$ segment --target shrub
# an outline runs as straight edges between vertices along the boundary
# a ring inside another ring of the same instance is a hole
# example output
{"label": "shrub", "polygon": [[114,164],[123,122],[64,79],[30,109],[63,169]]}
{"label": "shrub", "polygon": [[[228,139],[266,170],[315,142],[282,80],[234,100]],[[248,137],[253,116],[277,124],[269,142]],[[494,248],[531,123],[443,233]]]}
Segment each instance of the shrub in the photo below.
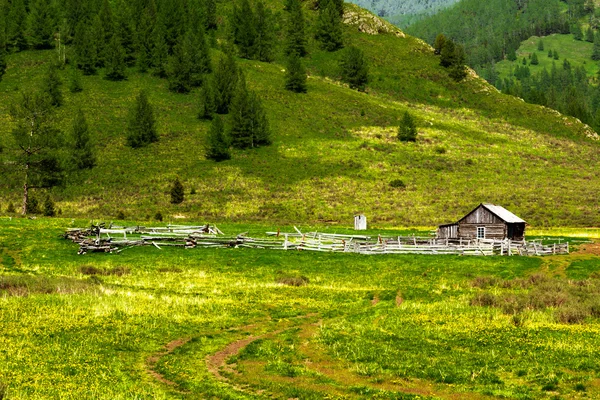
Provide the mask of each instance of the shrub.
{"label": "shrub", "polygon": [[447,152],[446,148],[445,148],[441,146],[438,146],[435,148],[435,152],[438,154],[445,154]]}
{"label": "shrub", "polygon": [[88,265],[80,266],[80,271],[83,275],[94,276],[99,275],[104,276],[108,276],[112,275],[117,276],[122,276],[130,274],[130,269],[126,267],[119,266],[111,269],[98,268],[93,266]]}
{"label": "shrub", "polygon": [[573,304],[569,306],[562,308],[556,311],[555,317],[558,322],[569,324],[573,324],[582,322],[589,315],[589,311],[583,306],[579,304]]}
{"label": "shrub", "polygon": [[473,287],[477,287],[483,289],[489,288],[490,287],[500,285],[498,284],[502,281],[499,278],[490,276],[479,276],[474,279],[471,284]]}
{"label": "shrub", "polygon": [[574,386],[574,390],[578,392],[585,392],[587,389],[585,385],[581,383],[579,383]]}
{"label": "shrub", "polygon": [[471,305],[484,306],[497,306],[498,302],[498,298],[495,295],[488,292],[484,292],[476,295],[471,301]]}
{"label": "shrub", "polygon": [[125,211],[119,210],[116,215],[116,219],[120,220],[124,220],[126,217],[125,213],[123,212]]}
{"label": "shrub", "polygon": [[405,188],[406,186],[406,184],[400,179],[394,179],[396,180],[392,180],[389,184],[390,187],[395,188]]}
{"label": "shrub", "polygon": [[7,213],[13,214],[16,213],[16,210],[13,203],[11,202],[10,202],[7,207]]}
{"label": "shrub", "polygon": [[399,141],[406,142],[415,142],[417,138],[417,132],[416,125],[414,119],[411,114],[407,111],[404,115],[400,123],[397,136]]}
{"label": "shrub", "polygon": [[160,211],[155,214],[154,219],[161,222],[163,221],[163,216],[161,212]]}
{"label": "shrub", "polygon": [[182,184],[179,179],[180,178],[176,178],[171,188],[170,194],[171,198],[170,202],[173,204],[179,204],[183,202],[184,200],[184,188]]}
{"label": "shrub", "polygon": [[298,287],[307,285],[309,283],[309,279],[307,277],[299,275],[289,275],[281,273],[277,275],[276,282],[284,285]]}
{"label": "shrub", "polygon": [[56,216],[56,211],[54,202],[51,197],[50,195],[47,195],[45,199],[44,204],[43,215],[48,217],[52,217]]}

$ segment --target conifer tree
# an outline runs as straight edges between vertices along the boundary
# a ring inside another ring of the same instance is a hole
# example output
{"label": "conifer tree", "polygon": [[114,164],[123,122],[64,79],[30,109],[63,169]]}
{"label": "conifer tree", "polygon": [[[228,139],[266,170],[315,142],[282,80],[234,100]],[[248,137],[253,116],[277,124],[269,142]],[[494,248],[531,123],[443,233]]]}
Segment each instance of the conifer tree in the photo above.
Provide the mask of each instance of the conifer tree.
{"label": "conifer tree", "polygon": [[84,75],[92,75],[96,73],[97,57],[97,49],[95,45],[95,39],[93,41],[91,29],[86,21],[81,21],[77,27],[74,42],[76,61],[78,67],[83,71]]}
{"label": "conifer tree", "polygon": [[253,148],[270,144],[270,130],[266,114],[258,97],[255,93],[248,90],[244,76],[241,72],[238,78],[234,96],[231,103],[230,110],[230,122],[229,137],[233,146],[240,149]]}
{"label": "conifer tree", "polygon": [[92,169],[96,164],[96,158],[94,154],[93,144],[92,144],[88,126],[85,115],[81,109],[79,109],[73,122],[71,144],[72,142],[72,154],[71,156],[73,167],[80,170],[85,169]]}
{"label": "conifer tree", "polygon": [[203,8],[203,17],[204,25],[206,30],[217,30],[217,18],[216,14],[217,10],[215,0],[204,0],[203,3],[204,7]]}
{"label": "conifer tree", "polygon": [[229,142],[226,137],[224,126],[221,116],[217,116],[213,119],[208,135],[208,140],[205,154],[206,158],[218,162],[231,159],[229,147]]}
{"label": "conifer tree", "polygon": [[559,55],[556,49],[555,51],[554,49],[553,54],[553,59],[555,60],[559,60]]}
{"label": "conifer tree", "polygon": [[538,51],[544,51],[544,44],[542,39],[541,38],[538,42],[538,43],[537,47]]}
{"label": "conifer tree", "polygon": [[136,36],[137,60],[137,67],[139,72],[147,72],[151,67],[153,63],[152,61],[153,45],[153,32],[155,25],[155,15],[154,2],[150,1],[151,6],[146,7],[142,12],[142,14]]}
{"label": "conifer tree", "polygon": [[537,58],[537,53],[533,52],[531,57],[530,64],[533,65],[538,65],[539,63],[538,56]]}
{"label": "conifer tree", "polygon": [[248,59],[252,59],[254,55],[256,38],[257,36],[255,15],[250,5],[249,0],[241,0],[241,4],[239,8],[235,6],[234,10],[233,23],[237,25],[233,28],[234,36],[234,40],[238,47],[238,52],[240,57]]}
{"label": "conifer tree", "polygon": [[439,55],[440,55],[446,41],[446,38],[444,34],[440,33],[436,36],[434,44],[434,54]]}
{"label": "conifer tree", "polygon": [[272,20],[273,20],[271,12],[264,4],[262,0],[258,0],[255,7],[256,8],[254,13],[256,26],[256,34],[253,52],[253,58],[265,62],[271,62],[273,58],[274,37],[273,33],[274,29]]}
{"label": "conifer tree", "polygon": [[467,71],[465,63],[466,61],[466,55],[463,46],[458,43],[455,47],[455,53],[453,59],[453,63],[449,69],[449,75],[454,81],[459,82],[464,79],[467,75]]}
{"label": "conifer tree", "polygon": [[107,64],[106,79],[116,81],[126,79],[125,51],[122,46],[122,42],[118,34],[114,34],[111,39],[110,44],[107,50]]}
{"label": "conifer tree", "polygon": [[506,56],[509,61],[516,61],[517,59],[516,50],[512,47],[510,47],[507,52]]}
{"label": "conifer tree", "polygon": [[46,0],[35,0],[30,2],[29,25],[29,36],[32,46],[36,49],[51,49],[54,45],[54,35],[56,28],[57,18],[53,2]]}
{"label": "conifer tree", "polygon": [[7,61],[6,40],[5,29],[4,16],[0,14],[0,83],[7,69]]}
{"label": "conifer tree", "polygon": [[588,42],[593,43],[594,41],[594,32],[591,26],[586,30],[586,36],[585,40]]}
{"label": "conifer tree", "polygon": [[214,73],[214,82],[215,96],[216,110],[218,114],[226,114],[229,112],[229,108],[236,86],[238,78],[238,69],[234,58],[232,54],[231,50],[227,50],[225,55],[220,58],[218,65]]}
{"label": "conifer tree", "polygon": [[290,9],[287,20],[285,44],[285,54],[288,55],[292,53],[297,53],[300,57],[304,57],[307,53],[306,46],[305,25],[305,21],[300,0],[290,0]]}
{"label": "conifer tree", "polygon": [[174,48],[174,52],[169,61],[168,72],[169,90],[179,93],[187,93],[191,90],[192,84],[192,66],[189,51],[189,46],[185,44],[190,40],[189,38],[182,43],[178,43]]}
{"label": "conifer tree", "polygon": [[209,77],[204,82],[199,95],[199,106],[198,119],[212,119],[217,111],[217,106],[215,96],[215,92],[214,83],[213,79]]}
{"label": "conifer tree", "polygon": [[319,41],[322,49],[329,51],[335,51],[343,47],[341,18],[334,2],[329,0],[325,8],[320,10],[316,25],[315,39]]}
{"label": "conifer tree", "polygon": [[163,78],[167,77],[168,55],[168,45],[165,39],[166,30],[163,23],[159,20],[156,25],[153,31],[153,43],[152,64],[154,68],[153,75]]}
{"label": "conifer tree", "polygon": [[447,39],[445,42],[440,54],[441,55],[440,60],[440,65],[447,68],[454,64],[455,50],[456,46],[453,40]]}
{"label": "conifer tree", "polygon": [[125,56],[125,62],[127,66],[134,66],[136,61],[135,57],[136,49],[136,45],[132,23],[133,19],[131,15],[129,7],[125,0],[119,0],[116,7],[117,13],[115,16],[115,28],[114,33],[117,34],[121,41],[121,45],[124,50]]}
{"label": "conifer tree", "polygon": [[137,97],[134,108],[130,111],[128,127],[126,132],[128,145],[134,148],[138,148],[143,147],[151,143],[158,141],[158,135],[156,130],[153,109],[147,98],[145,91],[141,91]]}
{"label": "conifer tree", "polygon": [[[592,60],[596,61],[600,61],[600,33],[596,33],[594,38],[593,51],[591,56]],[[558,54],[555,54],[555,60],[557,55]]]}
{"label": "conifer tree", "polygon": [[417,137],[417,132],[416,125],[412,116],[408,111],[406,111],[400,124],[398,130],[398,140],[405,142],[415,142]]}
{"label": "conifer tree", "polygon": [[202,27],[199,28],[196,33],[189,31],[184,38],[184,45],[190,57],[190,62],[191,86],[201,86],[203,79],[203,75],[211,72],[212,70],[211,60],[209,48],[205,38],[204,32]]}
{"label": "conifer tree", "polygon": [[10,5],[9,12],[6,19],[7,27],[7,45],[14,51],[21,51],[27,49],[26,29],[27,31],[27,15],[26,6],[24,0],[13,0]]}
{"label": "conifer tree", "polygon": [[549,49],[548,52],[548,58],[552,58],[553,57],[553,53],[551,49]]}
{"label": "conifer tree", "polygon": [[80,92],[84,89],[83,88],[81,81],[81,77],[80,72],[76,67],[72,67],[70,72],[69,85],[69,89],[71,93],[75,93]]}
{"label": "conifer tree", "polygon": [[169,201],[173,204],[181,204],[184,200],[185,193],[183,185],[180,181],[179,178],[176,178],[172,185],[170,192],[171,200]]}
{"label": "conifer tree", "polygon": [[47,217],[52,217],[56,216],[56,213],[55,204],[50,195],[51,194],[47,194],[44,201],[43,215]]}
{"label": "conifer tree", "polygon": [[342,81],[348,83],[351,88],[363,91],[368,81],[368,66],[363,53],[360,49],[354,46],[350,46],[345,52],[340,62],[341,73]]}
{"label": "conifer tree", "polygon": [[571,32],[573,35],[575,40],[580,41],[583,39],[583,35],[581,27],[578,23],[574,23],[571,27]]}
{"label": "conifer tree", "polygon": [[307,89],[307,83],[306,85],[307,77],[306,71],[302,64],[301,58],[295,53],[288,56],[288,60],[285,78],[285,89],[298,93],[306,93]]}
{"label": "conifer tree", "polygon": [[60,87],[62,86],[62,82],[58,74],[58,70],[56,66],[51,65],[47,70],[42,83],[42,93],[46,95],[51,105],[57,107],[61,106],[63,103],[63,96]]}

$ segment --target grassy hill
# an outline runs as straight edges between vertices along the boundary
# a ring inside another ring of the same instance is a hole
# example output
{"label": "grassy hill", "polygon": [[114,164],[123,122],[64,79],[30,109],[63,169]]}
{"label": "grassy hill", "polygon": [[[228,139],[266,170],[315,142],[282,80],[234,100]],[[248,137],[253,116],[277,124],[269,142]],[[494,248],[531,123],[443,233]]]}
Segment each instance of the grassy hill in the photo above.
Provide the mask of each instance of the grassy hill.
{"label": "grassy hill", "polygon": [[[283,56],[278,54],[274,63],[239,60],[249,85],[264,100],[273,132],[273,146],[247,151],[235,151],[231,161],[216,163],[204,159],[203,146],[209,124],[196,119],[198,92],[185,95],[169,93],[166,81],[130,70],[126,82],[105,81],[101,74],[83,78],[84,91],[75,95],[65,91],[65,104],[59,111],[63,129],[67,131],[78,106],[84,109],[98,148],[98,166],[90,172],[70,177],[68,185],[53,192],[64,215],[92,218],[113,218],[121,211],[130,219],[149,219],[159,210],[170,219],[179,218],[350,223],[353,213],[365,213],[373,223],[389,225],[426,225],[454,220],[482,200],[502,204],[534,225],[597,225],[600,221],[595,205],[599,186],[594,180],[599,154],[594,132],[576,120],[502,94],[473,74],[465,82],[453,83],[428,45],[384,24],[386,32],[376,35],[363,34],[364,24],[359,22],[345,26],[345,42],[362,48],[369,60],[371,81],[365,94],[350,89],[339,83],[338,61],[344,50],[333,53],[321,52],[311,40],[306,64],[310,74],[308,94],[298,95],[284,90]],[[38,85],[46,65],[56,56],[54,51],[28,51],[10,55],[8,71],[0,85],[0,137],[8,146],[12,123],[7,115],[10,104],[18,99],[19,91]],[[124,131],[128,112],[139,89],[146,89],[157,116],[160,141],[144,149],[133,150],[125,145]],[[417,144],[403,144],[394,140],[398,122],[407,109],[417,117],[419,133]],[[20,194],[18,173],[4,173],[0,191],[2,212],[9,202],[17,204]],[[182,205],[169,204],[168,188],[176,175],[185,183],[186,199]],[[347,5],[352,21],[378,21],[357,6]],[[282,4],[274,1],[268,3],[279,16],[283,15]],[[400,179],[407,187],[394,189],[389,182]],[[220,26],[219,41],[225,38],[225,26]],[[314,20],[315,12],[305,9],[310,21]],[[213,60],[221,51],[213,49]],[[66,80],[67,70],[60,72]]]}

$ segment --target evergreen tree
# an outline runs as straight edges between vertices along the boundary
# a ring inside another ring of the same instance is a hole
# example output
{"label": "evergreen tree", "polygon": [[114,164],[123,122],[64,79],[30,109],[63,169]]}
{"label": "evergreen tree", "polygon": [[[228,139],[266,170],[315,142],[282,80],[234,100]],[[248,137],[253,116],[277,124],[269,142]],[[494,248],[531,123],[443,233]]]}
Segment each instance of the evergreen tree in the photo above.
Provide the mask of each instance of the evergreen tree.
{"label": "evergreen tree", "polygon": [[158,135],[155,126],[155,121],[152,107],[148,100],[145,91],[141,91],[136,100],[136,104],[130,113],[128,126],[126,132],[128,145],[134,148],[138,148],[143,147],[151,143],[158,141]]}
{"label": "evergreen tree", "polygon": [[454,64],[455,62],[454,58],[456,53],[456,47],[455,43],[451,39],[447,39],[444,43],[443,48],[442,46],[440,61],[440,65],[447,68]]}
{"label": "evergreen tree", "polygon": [[173,204],[181,204],[184,200],[185,193],[184,188],[182,184],[179,179],[180,178],[176,178],[172,185],[170,192],[171,200],[169,201]]}
{"label": "evergreen tree", "polygon": [[298,54],[300,57],[304,57],[307,53],[306,48],[305,23],[304,17],[300,0],[290,0],[290,9],[287,20],[285,44],[284,46],[286,55],[294,53]]}
{"label": "evergreen tree", "polygon": [[214,78],[215,100],[217,113],[222,114],[227,114],[229,111],[229,107],[236,87],[238,76],[238,69],[234,58],[230,51],[227,51],[225,55],[220,58],[217,68],[214,73]]}
{"label": "evergreen tree", "polygon": [[6,41],[4,17],[0,12],[0,83],[7,69],[7,60]]}
{"label": "evergreen tree", "polygon": [[115,16],[115,34],[117,34],[121,41],[121,45],[124,50],[125,56],[125,62],[127,66],[134,66],[136,62],[135,53],[136,55],[136,42],[132,23],[133,19],[128,4],[123,0],[119,0],[116,7],[117,13]]}
{"label": "evergreen tree", "polygon": [[288,57],[288,60],[285,78],[285,88],[288,90],[299,93],[306,93],[307,89],[307,83],[306,85],[307,77],[306,71],[304,68],[301,59],[295,52]]}
{"label": "evergreen tree", "polygon": [[585,40],[588,42],[593,43],[594,41],[594,32],[591,26],[586,30],[586,36]]}
{"label": "evergreen tree", "polygon": [[143,10],[136,36],[137,58],[137,67],[139,72],[147,72],[153,64],[152,60],[153,44],[153,32],[155,25],[155,10],[153,7],[154,2],[150,1],[151,6],[148,7]]}
{"label": "evergreen tree", "polygon": [[555,51],[554,49],[553,54],[553,59],[555,60],[559,60],[559,55],[556,49]]}
{"label": "evergreen tree", "polygon": [[94,18],[92,31],[94,31],[93,40],[95,40],[97,53],[98,54],[97,65],[99,67],[108,65],[112,49],[111,50],[112,41],[115,31],[114,25],[115,25],[111,7],[108,0],[102,0],[102,4],[99,13]]}
{"label": "evergreen tree", "polygon": [[522,63],[523,65],[527,65],[527,59],[524,57],[523,56]]}
{"label": "evergreen tree", "polygon": [[459,44],[455,46],[455,53],[453,59],[453,63],[449,69],[449,75],[454,81],[459,82],[464,79],[467,75],[467,71],[465,63],[466,61],[466,55],[464,49],[462,45]]}
{"label": "evergreen tree", "polygon": [[203,15],[204,25],[206,30],[217,30],[217,17],[216,15],[217,9],[215,0],[204,0],[203,3],[204,7],[203,8]]}
{"label": "evergreen tree", "polygon": [[541,38],[538,42],[538,43],[537,47],[538,51],[544,51],[544,44],[542,39]]}
{"label": "evergreen tree", "polygon": [[575,40],[580,41],[583,39],[583,35],[581,27],[578,23],[574,23],[571,27],[571,32],[573,35]]}
{"label": "evergreen tree", "polygon": [[406,142],[415,142],[417,137],[417,132],[416,125],[414,119],[410,113],[406,110],[400,124],[398,130],[398,134],[397,136],[399,141]]}
{"label": "evergreen tree", "polygon": [[440,55],[446,41],[446,38],[444,34],[440,33],[436,36],[436,38],[434,44],[434,54],[439,55]]}
{"label": "evergreen tree", "polygon": [[213,120],[208,135],[208,141],[205,154],[206,158],[218,162],[231,159],[231,155],[229,149],[229,143],[225,135],[225,131],[223,122],[221,116],[216,116]]}
{"label": "evergreen tree", "polygon": [[54,202],[49,194],[47,194],[45,198],[44,203],[43,215],[47,217],[52,217],[56,216],[56,211]]}
{"label": "evergreen tree", "polygon": [[96,164],[96,157],[95,157],[88,126],[85,115],[81,109],[79,109],[73,122],[72,131],[72,152],[71,156],[73,167],[80,170],[85,169],[92,169]]}
{"label": "evergreen tree", "polygon": [[340,17],[342,17],[344,13],[344,0],[318,0],[319,11],[320,10],[322,10],[326,8],[332,2],[336,10]]}
{"label": "evergreen tree", "polygon": [[21,51],[27,48],[26,32],[27,28],[27,15],[26,6],[24,0],[13,0],[10,5],[9,13],[6,19],[7,27],[7,45],[14,51]]}
{"label": "evergreen tree", "polygon": [[516,61],[517,59],[516,50],[512,47],[510,47],[507,52],[507,54],[506,56],[509,61]]}
{"label": "evergreen tree", "polygon": [[76,67],[72,67],[70,73],[69,84],[69,88],[70,92],[75,93],[80,92],[84,89],[83,88],[81,81],[81,76],[79,71]]}
{"label": "evergreen tree", "polygon": [[242,0],[240,8],[238,9],[239,17],[235,18],[234,23],[240,24],[236,28],[235,42],[238,46],[238,51],[241,58],[253,59],[257,34],[256,27],[256,18],[248,0]]}
{"label": "evergreen tree", "polygon": [[48,0],[35,0],[30,2],[29,25],[29,36],[32,46],[37,49],[51,49],[54,45],[54,36],[56,28],[57,20],[56,12],[53,3]]}
{"label": "evergreen tree", "polygon": [[247,88],[244,76],[240,73],[237,82],[235,93],[230,106],[230,123],[229,136],[234,147],[241,149],[252,148],[270,144],[270,130],[266,114],[258,97],[254,92],[250,92]]}
{"label": "evergreen tree", "polygon": [[538,56],[537,58],[537,53],[534,52],[532,55],[530,62],[530,65],[538,65],[539,63]]}
{"label": "evergreen tree", "polygon": [[210,78],[207,78],[204,83],[200,91],[199,98],[199,106],[198,119],[212,119],[214,115],[217,111],[217,106],[215,96],[214,80]]}
{"label": "evergreen tree", "polygon": [[[596,33],[594,38],[593,51],[591,56],[592,60],[596,61],[600,61],[600,34]],[[556,59],[556,54],[555,57]]]}
{"label": "evergreen tree", "polygon": [[549,50],[548,51],[548,58],[552,58],[553,57],[553,53],[551,49]]}
{"label": "evergreen tree", "polygon": [[81,21],[76,30],[74,42],[76,62],[78,67],[82,70],[85,75],[92,75],[96,73],[97,57],[97,50],[95,45],[95,41],[92,37],[92,33],[88,23],[85,21]]}
{"label": "evergreen tree", "polygon": [[179,93],[187,93],[191,90],[192,84],[192,66],[189,51],[189,47],[185,45],[189,39],[181,43],[177,44],[174,49],[174,54],[170,57],[168,71],[169,90]]}
{"label": "evergreen tree", "polygon": [[194,86],[201,86],[203,79],[203,75],[211,72],[212,70],[211,60],[209,48],[206,41],[203,29],[200,27],[196,33],[191,31],[187,33],[184,39],[184,45],[186,48],[186,53],[188,53],[190,57],[190,63],[191,85]]}
{"label": "evergreen tree", "polygon": [[363,91],[368,81],[368,66],[363,53],[360,49],[354,46],[350,46],[344,53],[340,62],[342,81],[348,83],[351,88]]}
{"label": "evergreen tree", "polygon": [[153,75],[163,78],[167,78],[168,54],[168,45],[165,39],[166,31],[163,23],[159,20],[156,25],[153,31],[153,43],[152,64],[154,68]]}
{"label": "evergreen tree", "polygon": [[273,33],[274,29],[273,22],[273,17],[270,10],[265,6],[262,0],[257,0],[255,13],[256,35],[253,52],[254,54],[253,58],[265,62],[271,62],[273,58],[274,37]]}
{"label": "evergreen tree", "polygon": [[51,105],[57,107],[61,106],[63,103],[63,96],[60,87],[62,86],[62,82],[58,74],[58,70],[56,66],[51,65],[48,69],[44,77],[42,84],[42,93],[46,95]]}
{"label": "evergreen tree", "polygon": [[48,188],[60,184],[65,177],[58,157],[62,143],[60,131],[54,128],[54,110],[47,95],[25,92],[19,101],[11,107],[10,114],[15,124],[12,134],[15,146],[12,152],[14,160],[10,163],[23,172],[23,202],[22,213],[26,214],[29,210],[29,196],[31,188]]}
{"label": "evergreen tree", "polygon": [[334,2],[330,0],[325,8],[320,10],[316,25],[315,39],[319,41],[322,49],[329,51],[335,51],[343,47],[341,18]]}
{"label": "evergreen tree", "polygon": [[122,42],[118,34],[114,34],[111,39],[107,54],[107,64],[106,79],[110,80],[115,81],[126,79],[125,51],[122,46]]}

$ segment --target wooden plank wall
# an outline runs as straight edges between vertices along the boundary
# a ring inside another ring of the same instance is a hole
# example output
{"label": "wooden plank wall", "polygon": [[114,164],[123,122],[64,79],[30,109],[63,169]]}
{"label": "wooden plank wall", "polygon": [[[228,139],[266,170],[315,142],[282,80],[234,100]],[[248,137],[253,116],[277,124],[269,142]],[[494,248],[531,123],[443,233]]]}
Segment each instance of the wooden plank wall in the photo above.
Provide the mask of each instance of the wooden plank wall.
{"label": "wooden plank wall", "polygon": [[499,218],[488,210],[482,206],[480,206],[462,219],[459,223],[474,224],[501,224],[505,222]]}
{"label": "wooden plank wall", "polygon": [[505,233],[506,228],[504,223],[487,224],[483,223],[473,224],[463,223],[459,223],[459,237],[464,238],[477,238],[477,227],[485,227],[485,239],[497,239],[501,240],[505,238],[506,232]]}

